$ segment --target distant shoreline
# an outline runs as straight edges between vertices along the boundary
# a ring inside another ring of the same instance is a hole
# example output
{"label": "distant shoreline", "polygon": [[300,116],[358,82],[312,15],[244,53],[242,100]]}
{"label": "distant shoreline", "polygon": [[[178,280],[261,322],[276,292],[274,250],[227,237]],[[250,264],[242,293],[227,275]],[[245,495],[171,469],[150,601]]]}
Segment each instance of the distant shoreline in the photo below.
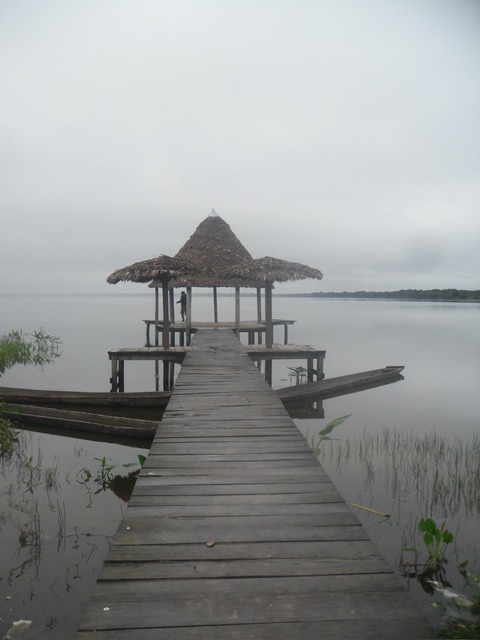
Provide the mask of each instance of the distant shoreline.
{"label": "distant shoreline", "polygon": [[[389,291],[321,292],[297,293],[273,293],[274,297],[303,298],[311,298],[356,300],[383,300],[408,301],[468,302],[480,302],[480,290],[438,289],[425,290],[408,289],[404,290]],[[71,292],[65,293],[44,292],[38,293],[22,293],[0,292],[0,297],[85,297],[116,297],[120,296],[137,297],[151,297],[151,291],[111,292]],[[211,297],[211,291],[204,292],[199,288],[194,288],[193,297]],[[241,297],[256,297],[256,292],[245,290],[241,292]],[[233,297],[235,292],[219,291],[218,297]]]}
{"label": "distant shoreline", "polygon": [[409,301],[480,302],[480,290],[437,289],[426,290],[408,289],[407,290],[389,291],[378,292],[374,291],[338,292],[319,292],[292,294],[274,294],[278,296],[299,297],[309,297],[335,299],[387,300]]}

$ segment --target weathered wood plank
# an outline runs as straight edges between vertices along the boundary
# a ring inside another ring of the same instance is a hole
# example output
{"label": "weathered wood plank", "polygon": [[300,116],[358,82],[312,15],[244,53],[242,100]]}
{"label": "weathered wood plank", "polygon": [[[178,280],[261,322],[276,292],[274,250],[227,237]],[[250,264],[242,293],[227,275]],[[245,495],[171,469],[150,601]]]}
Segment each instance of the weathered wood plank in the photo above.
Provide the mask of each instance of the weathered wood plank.
{"label": "weathered wood plank", "polygon": [[[312,583],[319,579],[315,576],[303,578],[273,579],[264,578],[224,580],[182,580],[180,588],[176,588],[175,581],[155,581],[99,582],[98,599],[88,605],[80,628],[111,629],[134,627],[177,627],[180,623],[184,626],[259,624],[304,621],[316,621],[321,624],[324,620],[352,620],[369,618],[388,622],[383,628],[384,637],[391,637],[389,631],[399,618],[411,616],[411,598],[394,586],[391,581],[380,580],[378,574],[361,575],[362,581],[356,581],[357,575],[348,576],[338,588],[332,587],[341,576],[328,576],[326,580],[328,587],[315,589]],[[285,585],[285,589],[278,592],[274,586],[261,584],[270,581]],[[300,590],[301,579],[310,585],[310,591]],[[426,634],[419,637],[432,637],[423,624]],[[257,637],[261,638],[261,629],[257,629]],[[379,598],[381,592],[381,607]]]}
{"label": "weathered wood plank", "polygon": [[436,637],[428,626],[423,622],[419,623],[407,615],[402,617],[405,609],[398,611],[398,617],[386,621],[384,616],[376,618],[367,614],[363,618],[347,619],[327,619],[297,622],[264,623],[260,626],[256,624],[187,626],[146,628],[134,627],[127,629],[84,631],[77,636],[82,640],[133,640],[203,640],[320,640],[350,640],[354,639],[371,640],[407,640],[424,640]]}
{"label": "weathered wood plank", "polygon": [[330,558],[318,559],[307,558],[303,560],[293,559],[235,560],[221,562],[215,561],[203,561],[193,560],[189,562],[175,563],[165,561],[151,562],[119,562],[106,564],[100,578],[102,580],[158,580],[208,578],[234,578],[277,577],[283,579],[284,576],[320,576],[346,574],[353,574],[390,573],[390,567],[380,559],[376,563],[370,556],[362,559]]}
{"label": "weathered wood plank", "polygon": [[159,483],[146,478],[137,481],[132,499],[140,495],[189,495],[195,497],[201,495],[205,496],[214,495],[224,496],[243,495],[275,495],[282,493],[301,495],[319,492],[323,493],[327,491],[338,495],[335,489],[327,477],[322,483],[319,479],[315,482],[282,483],[272,482],[267,484],[263,483],[247,483],[245,478],[240,482],[229,484],[222,482],[215,484],[207,483],[201,484],[195,479],[194,484],[191,477],[189,484],[182,483],[174,484]]}
{"label": "weathered wood plank", "polygon": [[181,518],[211,517],[228,516],[243,517],[309,515],[325,516],[325,514],[346,514],[353,515],[344,502],[310,503],[297,503],[283,504],[279,502],[269,502],[253,504],[249,504],[234,502],[228,505],[190,505],[187,512],[184,506],[159,505],[150,503],[140,505],[130,505],[128,512],[130,517],[143,518],[154,518],[158,517]]}
{"label": "weathered wood plank", "polygon": [[352,561],[369,559],[383,570],[385,561],[374,547],[369,539],[358,541],[293,541],[285,542],[277,541],[219,544],[209,547],[204,544],[140,545],[113,545],[110,552],[105,568],[113,564],[121,562],[131,563],[140,562],[171,562],[178,561],[184,563],[188,561],[194,563],[195,561],[212,562],[240,560],[294,560],[327,559]]}
{"label": "weathered wood plank", "polygon": [[[307,443],[294,439],[278,438],[274,441],[261,437],[251,436],[238,441],[221,438],[211,439],[207,442],[182,442],[154,441],[151,450],[152,454],[172,454],[180,448],[184,454],[209,454],[223,451],[227,454],[233,454],[248,453],[255,450],[261,453],[288,453],[293,451],[300,452],[306,452],[308,447]],[[321,475],[322,469],[316,465],[314,470]]]}
{"label": "weathered wood plank", "polygon": [[[218,472],[214,475],[189,473],[188,469],[182,471],[182,475],[178,475],[178,471],[169,473],[162,469],[149,471],[148,476],[139,476],[136,486],[153,485],[168,487],[188,485],[226,485],[243,486],[248,484],[249,482],[254,485],[264,485],[263,490],[268,491],[269,484],[296,483],[320,482],[321,480],[313,469],[310,473],[302,474],[301,478],[296,474],[292,474],[282,473],[282,469],[274,476],[272,472],[268,474],[260,475],[259,473],[244,475],[239,474],[233,475],[225,473],[221,476]],[[329,482],[325,473],[324,481]]]}
{"label": "weathered wood plank", "polygon": [[352,518],[350,514],[342,513],[318,517],[296,516],[291,519],[273,516],[252,519],[235,517],[195,518],[154,518],[146,519],[125,517],[116,535],[115,544],[164,544],[187,543],[206,543],[211,540],[220,543],[266,541],[366,540],[367,534]]}
{"label": "weathered wood plank", "polygon": [[312,503],[343,502],[342,498],[336,489],[330,483],[326,483],[321,491],[309,492],[293,491],[289,493],[283,493],[279,491],[272,493],[265,493],[265,485],[262,485],[262,489],[254,493],[242,493],[237,489],[235,493],[226,494],[212,493],[199,493],[193,494],[188,487],[180,487],[176,494],[169,493],[168,495],[163,491],[155,486],[144,488],[142,492],[138,492],[129,500],[129,507],[156,504],[186,507],[201,505],[257,505],[276,504],[287,506],[291,504],[300,505]]}

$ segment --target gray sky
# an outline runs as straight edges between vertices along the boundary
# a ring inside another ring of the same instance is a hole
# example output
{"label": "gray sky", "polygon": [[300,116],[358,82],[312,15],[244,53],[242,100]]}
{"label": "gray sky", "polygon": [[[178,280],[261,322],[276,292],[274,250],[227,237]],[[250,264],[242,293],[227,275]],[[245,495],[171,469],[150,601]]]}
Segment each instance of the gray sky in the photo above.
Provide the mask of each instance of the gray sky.
{"label": "gray sky", "polygon": [[129,0],[0,0],[0,201],[1,221],[0,292],[140,292],[142,284],[108,285],[104,280],[114,269],[164,253],[173,256],[214,207],[255,258],[271,255],[322,269],[324,280],[278,285],[277,291],[392,290],[402,288],[480,288],[480,0]]}

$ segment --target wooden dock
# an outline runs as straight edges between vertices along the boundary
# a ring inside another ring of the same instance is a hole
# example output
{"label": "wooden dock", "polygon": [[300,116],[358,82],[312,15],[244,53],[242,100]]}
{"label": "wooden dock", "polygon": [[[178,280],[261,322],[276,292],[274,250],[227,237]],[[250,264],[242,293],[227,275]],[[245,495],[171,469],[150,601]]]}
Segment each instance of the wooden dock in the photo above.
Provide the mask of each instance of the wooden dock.
{"label": "wooden dock", "polygon": [[[162,361],[164,366],[163,380],[164,384],[163,389],[168,390],[173,388],[170,364],[182,364],[187,354],[200,351],[209,351],[199,341],[195,341],[191,346],[171,346],[167,349],[160,347],[127,347],[109,351],[108,355],[111,362],[111,392],[125,392],[125,363],[129,361]],[[325,350],[317,350],[309,345],[275,344],[270,347],[260,344],[250,344],[243,347],[246,353],[256,362],[265,361],[265,374],[267,381],[271,382],[272,360],[306,360],[309,381],[322,379],[324,375],[323,363],[325,356]]]}
{"label": "wooden dock", "polygon": [[280,402],[231,330],[198,329],[192,350],[186,356],[171,399],[161,423],[78,630],[78,640],[254,640],[423,639],[436,637],[329,479]]}

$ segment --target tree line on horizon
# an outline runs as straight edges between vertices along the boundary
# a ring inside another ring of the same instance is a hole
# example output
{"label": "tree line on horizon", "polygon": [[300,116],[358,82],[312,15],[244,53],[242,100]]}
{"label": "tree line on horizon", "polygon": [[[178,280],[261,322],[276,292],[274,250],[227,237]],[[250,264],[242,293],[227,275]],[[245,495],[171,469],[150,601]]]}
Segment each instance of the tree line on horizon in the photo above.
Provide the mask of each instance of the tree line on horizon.
{"label": "tree line on horizon", "polygon": [[432,301],[480,301],[480,290],[446,289],[432,289],[428,290],[408,289],[402,289],[395,291],[387,291],[379,292],[375,291],[337,292],[318,292],[294,294],[283,294],[301,297],[343,298],[376,299],[411,300]]}

